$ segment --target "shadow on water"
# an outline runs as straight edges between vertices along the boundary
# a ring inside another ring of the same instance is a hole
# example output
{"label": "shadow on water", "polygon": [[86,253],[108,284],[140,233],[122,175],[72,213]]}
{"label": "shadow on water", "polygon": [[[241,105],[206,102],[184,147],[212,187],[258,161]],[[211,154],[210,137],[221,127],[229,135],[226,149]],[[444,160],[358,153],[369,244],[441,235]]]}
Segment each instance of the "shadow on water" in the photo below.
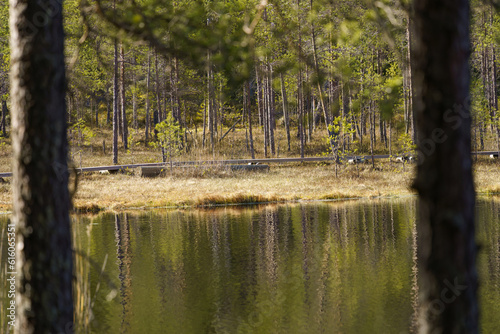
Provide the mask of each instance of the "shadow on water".
{"label": "shadow on water", "polygon": [[[77,280],[75,292],[76,322],[80,333],[403,333],[418,332],[418,279],[417,238],[415,226],[416,201],[412,198],[386,201],[364,201],[352,203],[322,203],[266,206],[255,208],[228,207],[215,210],[159,211],[115,214],[105,213],[92,217],[74,216],[73,227],[76,256],[75,268]],[[500,325],[497,315],[500,311],[500,203],[490,200],[478,201],[478,238],[482,245],[478,269],[481,280],[481,322],[483,333],[493,333]],[[5,273],[2,268],[1,327],[5,328]],[[4,241],[1,256],[4,263],[6,249]],[[1,226],[5,229],[7,220],[3,219]]]}

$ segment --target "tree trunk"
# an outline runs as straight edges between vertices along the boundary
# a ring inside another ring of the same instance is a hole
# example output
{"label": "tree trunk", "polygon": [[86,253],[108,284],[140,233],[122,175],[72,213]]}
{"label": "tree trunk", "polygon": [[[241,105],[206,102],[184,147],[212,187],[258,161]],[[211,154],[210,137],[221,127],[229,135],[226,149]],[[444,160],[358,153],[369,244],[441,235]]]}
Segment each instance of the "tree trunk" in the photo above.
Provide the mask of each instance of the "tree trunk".
{"label": "tree trunk", "polygon": [[407,27],[408,43],[408,64],[409,68],[408,73],[409,77],[408,82],[408,95],[409,93],[408,106],[409,114],[411,125],[411,129],[413,144],[417,144],[419,134],[417,128],[417,119],[415,107],[415,100],[414,73],[414,63],[415,61],[413,55],[414,49],[414,45],[415,25],[413,17],[415,15],[414,12],[413,6],[411,6],[408,21]]}
{"label": "tree trunk", "polygon": [[421,332],[436,333],[478,333],[478,322],[476,252],[474,218],[475,196],[472,172],[470,124],[471,126],[469,87],[470,83],[469,64],[470,47],[469,34],[469,0],[420,0],[415,2],[416,53],[414,79],[416,99],[415,109],[417,116],[419,165],[414,186],[419,192],[419,236],[421,240],[419,254],[422,266],[422,307],[420,316],[425,324]]}
{"label": "tree trunk", "polygon": [[[106,122],[108,126],[111,121],[111,109],[109,105],[109,96],[107,91],[106,93],[106,113],[107,111]],[[68,114],[70,118],[71,115],[71,111]],[[70,105],[71,107],[71,102]]]}
{"label": "tree trunk", "polygon": [[261,82],[259,72],[258,65],[256,62],[255,66],[256,78],[256,94],[257,104],[257,108],[259,119],[259,124],[257,125],[261,126],[263,125],[262,118],[262,110],[261,112],[262,107],[262,103],[261,86]]}
{"label": "tree trunk", "polygon": [[269,107],[269,100],[267,80],[267,74],[263,69],[262,78],[262,82],[261,86],[262,92],[262,118],[264,134],[264,154],[265,158],[268,158],[268,149],[270,145],[269,130],[269,118],[270,114]]}
{"label": "tree trunk", "polygon": [[251,108],[250,89],[250,85],[248,81],[247,80],[245,84],[246,98],[246,105],[248,121],[249,133],[249,138],[250,150],[252,159],[255,159],[254,147],[253,136],[252,127]]}
{"label": "tree trunk", "polygon": [[205,100],[203,112],[203,124],[202,141],[202,148],[205,148],[206,136],[207,118],[207,100],[206,96],[204,100]]}
{"label": "tree trunk", "polygon": [[370,100],[369,105],[369,109],[370,127],[370,151],[372,163],[372,168],[375,169],[374,156],[375,134],[375,132],[374,115],[372,118],[372,114],[374,114],[373,100]]}
{"label": "tree trunk", "polygon": [[155,48],[155,81],[156,103],[156,107],[154,117],[155,136],[157,133],[156,128],[156,124],[157,124],[162,121],[161,99],[160,94],[160,81],[159,79],[158,52]]}
{"label": "tree trunk", "polygon": [[271,150],[271,155],[274,156],[276,155],[276,149],[274,132],[275,124],[275,118],[274,97],[274,93],[272,87],[272,66],[268,63],[267,83],[268,105],[268,122],[269,138],[269,142]]}
{"label": "tree trunk", "polygon": [[297,92],[298,104],[297,102],[298,114],[298,126],[300,145],[300,152],[301,158],[304,158],[304,145],[305,147],[304,138],[304,120],[303,122],[304,114],[303,98],[302,83],[302,70],[299,70],[298,77]]}
{"label": "tree trunk", "polygon": [[[18,322],[14,329],[14,333],[72,333],[73,323],[72,280],[73,274],[73,257],[69,213],[70,201],[68,187],[68,155],[65,95],[66,91],[62,7],[61,2],[17,0],[12,0],[10,13],[11,49],[11,85],[13,156],[13,218],[8,231],[15,226],[17,234],[16,268],[6,266],[7,272],[17,272],[17,284],[16,298]],[[52,9],[51,15],[44,15],[44,25],[38,25],[34,30],[26,28],[32,26],[32,22],[39,22],[39,13],[45,13],[48,6]]]}
{"label": "tree trunk", "polygon": [[181,117],[180,112],[181,114],[180,104],[181,106],[180,99],[178,90],[179,80],[179,72],[178,59],[174,57],[174,84],[173,88],[174,94],[175,110],[174,119],[178,121],[180,125],[181,123]]}
{"label": "tree trunk", "polygon": [[114,43],[114,61],[113,84],[113,164],[118,164],[118,141],[119,121],[119,117],[118,96],[119,92],[118,91],[118,48],[117,41],[115,38]]}
{"label": "tree trunk", "polygon": [[122,138],[124,149],[127,150],[128,148],[128,124],[126,114],[126,110],[125,87],[125,60],[123,44],[121,42],[120,49],[120,100],[121,104],[120,107],[121,118],[122,124],[121,123],[122,133]]}
{"label": "tree trunk", "polygon": [[215,118],[213,98],[213,71],[211,67],[211,55],[209,51],[207,54],[208,71],[207,69],[207,105],[206,105],[208,117],[208,127],[210,134],[210,142],[211,146],[212,154],[215,155],[215,143],[214,132],[216,131],[216,127],[214,119]]}
{"label": "tree trunk", "polygon": [[137,96],[137,87],[135,70],[134,69],[133,78],[133,83],[134,85],[132,98],[133,112],[133,123],[134,129],[136,132],[137,133],[138,128],[137,101],[136,94]]}
{"label": "tree trunk", "polygon": [[287,139],[287,147],[288,153],[290,150],[290,140],[291,140],[290,136],[289,119],[289,114],[287,98],[286,90],[284,82],[283,74],[281,72],[280,74],[281,90],[283,107],[284,119],[285,123],[285,127]]}
{"label": "tree trunk", "polygon": [[148,59],[147,68],[146,89],[146,109],[145,132],[145,143],[146,147],[148,145],[150,130],[150,83],[151,61],[151,51],[149,47],[148,49]]}
{"label": "tree trunk", "polygon": [[93,100],[95,103],[95,115],[96,127],[99,127],[99,104],[98,99],[97,101],[94,97]]}
{"label": "tree trunk", "polygon": [[1,127],[2,135],[3,137],[7,137],[6,126],[6,114],[8,113],[7,102],[4,100],[2,100],[2,112]]}

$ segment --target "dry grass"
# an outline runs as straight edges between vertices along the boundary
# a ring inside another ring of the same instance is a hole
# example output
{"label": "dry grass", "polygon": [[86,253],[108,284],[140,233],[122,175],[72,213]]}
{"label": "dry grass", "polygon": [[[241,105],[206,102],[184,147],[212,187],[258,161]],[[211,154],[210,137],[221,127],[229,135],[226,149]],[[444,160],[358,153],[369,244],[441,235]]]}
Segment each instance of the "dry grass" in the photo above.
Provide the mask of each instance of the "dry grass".
{"label": "dry grass", "polygon": [[[213,174],[208,173],[202,176],[187,176],[169,175],[158,178],[144,178],[121,175],[89,175],[80,180],[75,202],[77,207],[81,205],[88,206],[94,204],[100,207],[113,208],[138,207],[195,206],[283,201],[306,199],[364,197],[408,193],[409,175],[398,173],[387,179],[390,174],[382,172],[362,173],[359,179],[355,177],[348,171],[337,179],[333,175],[332,166],[273,166],[268,173],[217,171]],[[398,184],[396,190],[391,184]]]}
{"label": "dry grass", "polygon": [[[194,169],[189,172],[176,170],[172,173],[167,173],[166,177],[146,178],[129,174],[120,174],[104,175],[97,173],[86,173],[78,176],[78,186],[73,199],[75,208],[80,212],[96,212],[103,209],[112,209],[174,207],[198,207],[233,204],[332,199],[387,197],[414,194],[411,184],[414,166],[408,166],[403,173],[401,164],[378,163],[375,171],[369,166],[360,166],[359,174],[354,166],[341,167],[336,179],[333,165],[304,164],[284,165],[271,165],[270,172],[253,172],[241,171],[233,172],[223,168],[203,169]],[[500,174],[498,164],[483,161],[475,166],[475,176],[478,193],[492,195],[500,193]],[[0,184],[0,207],[4,210],[10,210],[11,196],[10,184]]]}
{"label": "dry grass", "polygon": [[[192,206],[199,207],[219,205],[307,200],[317,200],[378,197],[407,195],[415,193],[410,187],[415,166],[408,166],[404,172],[401,164],[376,161],[377,169],[372,170],[370,165],[361,165],[359,171],[353,166],[340,167],[337,179],[332,165],[308,164],[292,164],[280,165],[272,164],[270,172],[232,172],[220,167],[184,169],[174,169],[173,173],[167,170],[166,176],[157,178],[142,178],[136,175],[126,174],[102,175],[98,173],[79,174],[77,190],[72,201],[77,211],[90,213],[105,209],[113,209]],[[237,129],[225,138],[222,145],[217,147],[215,155],[208,148],[201,149],[201,130],[196,137],[199,145],[177,160],[237,159],[250,157],[245,148],[245,129]],[[108,139],[112,137],[109,129],[98,129],[91,145],[85,147],[81,150],[74,147],[72,151],[73,165],[80,166],[80,152],[82,166],[111,165],[111,148]],[[482,157],[475,166],[476,187],[479,193],[490,195],[500,194],[500,175],[499,162]],[[161,158],[158,150],[145,147],[140,134],[138,134],[130,152],[119,151],[119,164],[133,163],[159,162]],[[317,130],[306,148],[306,156],[315,156],[326,150],[322,130]],[[10,210],[12,198],[10,183],[0,183],[0,210]],[[291,152],[285,152],[285,137],[283,133],[277,135],[280,157],[297,156],[299,151],[297,138],[293,137]],[[0,148],[0,171],[10,171],[10,139]],[[257,157],[263,158],[260,129],[256,129],[254,135],[256,139]],[[102,149],[102,142],[106,138],[106,155]]]}
{"label": "dry grass", "polygon": [[358,178],[355,168],[351,167],[341,171],[337,179],[334,175],[333,166],[305,165],[271,166],[270,172],[234,172],[217,170],[212,173],[185,175],[168,174],[164,177],[154,178],[144,178],[121,174],[111,175],[89,174],[80,176],[74,203],[77,208],[93,211],[97,208],[114,209],[156,207],[208,206],[241,203],[253,203],[324,199],[334,199],[402,195],[412,193],[409,187],[412,174],[400,172],[400,165],[393,171],[386,169],[372,171],[367,167],[363,167]]}

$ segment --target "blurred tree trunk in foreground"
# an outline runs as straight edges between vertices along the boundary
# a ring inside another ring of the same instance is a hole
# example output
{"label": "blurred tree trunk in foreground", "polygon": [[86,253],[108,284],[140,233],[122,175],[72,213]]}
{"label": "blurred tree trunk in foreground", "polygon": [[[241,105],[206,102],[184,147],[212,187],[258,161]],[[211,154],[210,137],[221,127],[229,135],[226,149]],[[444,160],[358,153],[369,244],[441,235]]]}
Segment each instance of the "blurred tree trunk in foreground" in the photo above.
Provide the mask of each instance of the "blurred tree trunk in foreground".
{"label": "blurred tree trunk in foreground", "polygon": [[72,255],[69,213],[70,202],[68,188],[66,123],[64,43],[61,2],[46,0],[35,1],[21,0],[10,0],[11,56],[11,94],[13,126],[12,130],[14,155],[13,168],[13,189],[14,207],[13,220],[17,228],[17,320],[16,333],[72,333],[73,319],[72,286]]}
{"label": "blurred tree trunk in foreground", "polygon": [[470,83],[469,64],[470,47],[469,34],[469,21],[470,9],[468,0],[415,0],[415,70],[414,77],[416,100],[415,111],[417,115],[419,163],[415,187],[419,193],[420,203],[419,234],[420,242],[419,257],[422,261],[422,286],[421,333],[478,333],[477,276],[475,267],[476,253],[474,226],[474,214],[475,196],[472,172],[470,126],[471,126],[469,88]]}

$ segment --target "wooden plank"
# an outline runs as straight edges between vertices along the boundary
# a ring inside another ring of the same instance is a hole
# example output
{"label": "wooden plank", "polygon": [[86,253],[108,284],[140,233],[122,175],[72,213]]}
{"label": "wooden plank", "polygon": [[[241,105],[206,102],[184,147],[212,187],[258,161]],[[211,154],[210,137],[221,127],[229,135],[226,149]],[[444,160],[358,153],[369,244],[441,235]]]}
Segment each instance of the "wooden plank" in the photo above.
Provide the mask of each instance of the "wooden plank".
{"label": "wooden plank", "polygon": [[[223,160],[201,161],[178,161],[173,163],[174,166],[192,165],[201,166],[237,164],[260,163],[281,163],[304,162],[322,162],[333,161],[333,157],[308,157],[304,158],[279,158],[257,159],[241,159]],[[114,165],[106,166],[101,166],[76,168],[76,172],[89,172],[105,170],[112,171],[123,171],[129,169],[144,167],[164,167],[165,163],[145,163],[141,164]],[[481,152],[474,152],[471,154],[485,155],[498,154],[498,151],[485,151]],[[389,155],[374,155],[374,159],[385,159],[389,158]],[[0,173],[0,177],[12,177],[12,172]],[[371,159],[372,155],[366,155],[362,156],[355,156],[362,159]],[[354,156],[349,156],[344,159],[354,159]]]}
{"label": "wooden plank", "polygon": [[164,175],[168,167],[164,166],[159,166],[161,167],[155,166],[141,166],[143,167],[139,167],[139,175],[142,177],[155,177],[159,176]]}
{"label": "wooden plank", "polygon": [[246,165],[229,165],[231,171],[268,171],[269,169],[269,165],[259,164],[248,164]]}

